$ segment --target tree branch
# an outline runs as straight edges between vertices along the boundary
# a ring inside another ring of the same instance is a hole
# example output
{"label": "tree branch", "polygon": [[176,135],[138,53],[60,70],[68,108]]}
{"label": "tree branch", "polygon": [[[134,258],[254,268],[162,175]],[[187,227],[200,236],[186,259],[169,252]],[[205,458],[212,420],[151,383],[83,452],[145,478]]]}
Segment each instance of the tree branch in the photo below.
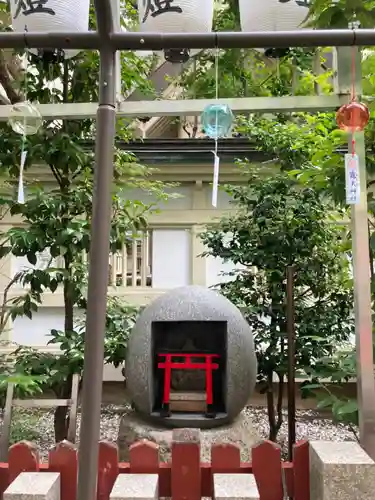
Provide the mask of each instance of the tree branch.
{"label": "tree branch", "polygon": [[11,288],[15,283],[19,281],[20,277],[24,273],[20,272],[14,275],[14,276],[9,282],[4,289],[3,294],[3,299],[1,307],[0,318],[0,336],[3,332],[3,330],[11,314],[11,311],[8,311],[7,305],[8,299],[8,294]]}
{"label": "tree branch", "polygon": [[62,188],[62,177],[54,165],[50,164],[49,165],[49,166],[53,175],[55,178],[60,188],[61,186]]}
{"label": "tree branch", "polygon": [[12,104],[16,103],[21,101],[21,97],[16,91],[13,87],[12,82],[8,69],[7,64],[2,51],[0,51],[0,82],[4,89],[8,97]]}

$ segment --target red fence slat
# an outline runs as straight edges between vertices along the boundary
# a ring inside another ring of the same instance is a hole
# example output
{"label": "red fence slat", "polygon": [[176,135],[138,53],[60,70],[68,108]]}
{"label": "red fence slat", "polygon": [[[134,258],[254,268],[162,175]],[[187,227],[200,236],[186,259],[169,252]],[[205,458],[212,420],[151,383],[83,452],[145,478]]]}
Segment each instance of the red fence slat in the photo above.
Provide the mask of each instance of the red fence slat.
{"label": "red fence slat", "polygon": [[98,471],[97,490],[97,500],[108,500],[114,484],[119,473],[118,449],[116,444],[106,441],[101,441],[99,444]]}
{"label": "red fence slat", "polygon": [[281,451],[279,446],[270,441],[265,441],[252,449],[252,461],[253,471],[257,484],[261,500],[283,500],[283,492],[281,466]]}
{"label": "red fence slat", "polygon": [[145,439],[131,445],[129,449],[130,473],[158,473],[159,469],[159,449],[157,444]]}
{"label": "red fence slat", "polygon": [[172,500],[201,500],[201,479],[200,456],[200,437],[199,430],[195,429],[178,429],[173,431],[172,448],[171,477],[171,492]]}
{"label": "red fence slat", "polygon": [[216,444],[212,445],[211,450],[211,467],[213,473],[217,472],[224,471],[228,473],[235,472],[239,470],[241,465],[241,460],[240,449],[238,445],[232,444],[225,444]]}
{"label": "red fence slat", "polygon": [[3,500],[3,492],[6,490],[10,483],[9,476],[9,468],[7,463],[0,463],[0,500]]}
{"label": "red fence slat", "polygon": [[294,500],[310,500],[309,454],[309,445],[307,441],[300,441],[294,446],[293,455],[294,496]]}
{"label": "red fence slat", "polygon": [[67,441],[62,441],[55,446],[49,453],[49,466],[48,470],[52,472],[59,472],[61,476],[61,500],[76,500],[77,491],[77,480],[78,462],[77,451],[74,445]]}
{"label": "red fence slat", "polygon": [[9,449],[8,457],[9,475],[9,481],[11,482],[22,472],[34,472],[39,471],[39,453],[37,447],[32,443],[26,441],[22,441],[13,445]]}

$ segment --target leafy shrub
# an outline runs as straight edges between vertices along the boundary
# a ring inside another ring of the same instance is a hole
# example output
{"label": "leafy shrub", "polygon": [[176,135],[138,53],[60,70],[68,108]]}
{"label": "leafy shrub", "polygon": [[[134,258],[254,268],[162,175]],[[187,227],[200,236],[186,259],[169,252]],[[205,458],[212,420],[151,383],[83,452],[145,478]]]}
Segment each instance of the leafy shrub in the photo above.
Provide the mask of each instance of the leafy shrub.
{"label": "leafy shrub", "polygon": [[[74,374],[82,374],[84,357],[85,325],[82,319],[73,331],[65,331],[51,330],[51,338],[48,344],[56,346],[56,352],[40,351],[31,347],[21,346],[14,351],[15,370],[28,376],[37,377],[40,387],[44,390],[51,389],[55,394],[57,398],[70,398],[72,378]],[[130,305],[117,298],[110,298],[108,301],[106,327],[104,363],[111,363],[116,367],[120,366],[125,359],[128,338],[138,313],[138,308]],[[66,407],[58,407],[55,411],[55,438],[57,442],[66,438],[68,421],[67,420],[68,412]]]}
{"label": "leafy shrub", "polygon": [[354,347],[350,345],[340,349],[331,356],[320,359],[313,368],[305,370],[311,380],[301,385],[303,397],[311,396],[315,396],[317,400],[317,409],[321,410],[330,411],[333,421],[344,423],[348,425],[357,439],[358,439],[357,433],[355,427],[358,423],[358,404],[355,398],[348,397],[345,393],[346,384],[357,376],[356,369],[356,353]]}

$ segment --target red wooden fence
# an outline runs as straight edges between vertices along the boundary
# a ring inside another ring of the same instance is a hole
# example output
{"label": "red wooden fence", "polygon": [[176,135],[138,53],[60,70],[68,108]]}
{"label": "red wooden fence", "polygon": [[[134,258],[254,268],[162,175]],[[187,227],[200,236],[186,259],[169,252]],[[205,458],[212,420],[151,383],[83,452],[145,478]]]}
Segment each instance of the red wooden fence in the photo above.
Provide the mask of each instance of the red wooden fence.
{"label": "red wooden fence", "polygon": [[[119,463],[117,445],[104,441],[100,442],[98,473],[98,491],[97,500],[108,500],[110,492],[119,473],[159,473],[159,497],[170,497],[174,500],[194,500],[212,496],[212,474],[216,472],[229,473],[254,473],[261,500],[283,500],[282,469],[284,469],[289,496],[295,500],[310,500],[309,489],[309,466],[308,443],[304,441],[295,445],[293,462],[282,462],[279,447],[271,442],[265,441],[252,449],[252,463],[240,463],[240,449],[234,444],[218,444],[211,447],[211,463],[199,463],[199,443],[192,443],[182,449],[178,442],[172,444],[172,463],[160,463],[158,446],[154,443],[145,440],[133,444],[130,449],[130,463]],[[61,500],[76,500],[77,468],[77,450],[71,443],[64,441],[49,452],[48,464],[40,464],[38,451],[35,446],[27,442],[21,442],[14,445],[9,449],[8,463],[0,463],[0,499],[7,486],[22,472],[48,471],[61,473]]]}

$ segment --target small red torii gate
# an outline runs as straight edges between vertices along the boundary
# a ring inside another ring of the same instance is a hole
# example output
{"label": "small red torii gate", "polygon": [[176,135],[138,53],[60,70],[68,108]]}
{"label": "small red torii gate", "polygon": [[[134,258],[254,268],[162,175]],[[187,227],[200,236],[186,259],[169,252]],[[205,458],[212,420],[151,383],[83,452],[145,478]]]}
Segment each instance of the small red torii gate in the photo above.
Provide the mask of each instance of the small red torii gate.
{"label": "small red torii gate", "polygon": [[[164,357],[164,360],[158,362],[158,368],[164,369],[164,379],[163,402],[163,406],[168,406],[170,401],[170,396],[171,374],[172,369],[205,370],[206,380],[206,402],[207,406],[212,405],[213,401],[212,371],[219,368],[219,364],[212,361],[220,356],[217,354],[183,353],[160,353],[158,355],[159,359]],[[172,361],[176,357],[185,359],[182,361]],[[202,358],[202,361],[196,362],[191,359],[194,358]]]}

